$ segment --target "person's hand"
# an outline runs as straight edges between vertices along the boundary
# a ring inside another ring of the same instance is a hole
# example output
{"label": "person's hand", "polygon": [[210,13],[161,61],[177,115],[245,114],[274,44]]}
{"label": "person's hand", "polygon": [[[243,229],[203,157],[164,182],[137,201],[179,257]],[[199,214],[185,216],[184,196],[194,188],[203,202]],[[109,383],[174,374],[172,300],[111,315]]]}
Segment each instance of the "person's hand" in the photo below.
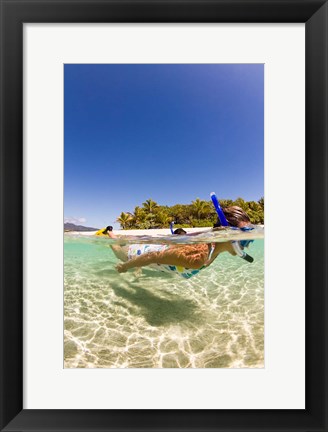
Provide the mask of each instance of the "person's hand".
{"label": "person's hand", "polygon": [[119,273],[123,273],[127,271],[126,264],[127,263],[121,263],[117,265],[116,268]]}

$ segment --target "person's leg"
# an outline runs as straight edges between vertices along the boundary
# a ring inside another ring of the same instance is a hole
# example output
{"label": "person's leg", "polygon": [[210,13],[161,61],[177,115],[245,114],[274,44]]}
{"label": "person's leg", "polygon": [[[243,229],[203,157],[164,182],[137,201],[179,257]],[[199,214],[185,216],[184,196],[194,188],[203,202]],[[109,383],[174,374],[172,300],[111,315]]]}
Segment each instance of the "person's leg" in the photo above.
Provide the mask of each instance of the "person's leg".
{"label": "person's leg", "polygon": [[179,266],[187,268],[198,269],[202,267],[208,258],[208,245],[192,245],[171,247],[162,251],[146,253],[131,259],[117,266],[117,270],[120,272],[124,272],[131,268],[146,266],[152,264],[162,264]]}
{"label": "person's leg", "polygon": [[112,249],[114,253],[117,258],[124,262],[127,262],[128,260],[127,250],[128,248],[127,246],[113,245],[111,245],[111,249]]}

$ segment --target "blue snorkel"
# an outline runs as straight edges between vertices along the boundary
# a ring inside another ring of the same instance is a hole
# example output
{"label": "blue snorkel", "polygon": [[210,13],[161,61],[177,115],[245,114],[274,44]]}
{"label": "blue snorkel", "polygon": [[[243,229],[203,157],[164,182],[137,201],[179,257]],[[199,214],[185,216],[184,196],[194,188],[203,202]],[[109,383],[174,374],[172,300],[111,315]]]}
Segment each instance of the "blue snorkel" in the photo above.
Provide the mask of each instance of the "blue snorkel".
{"label": "blue snorkel", "polygon": [[174,223],[173,220],[170,224],[171,235],[172,234],[174,234],[173,225],[174,227]]}
{"label": "blue snorkel", "polygon": [[218,216],[220,222],[222,226],[229,226],[222,209],[216,196],[214,192],[213,191],[210,195],[214,206]]}
{"label": "blue snorkel", "polygon": [[[219,202],[214,192],[213,191],[210,195],[214,206],[218,216],[218,218],[222,226],[227,227],[230,225],[227,221]],[[251,263],[255,260],[240,248],[242,246],[246,245],[246,242],[232,241],[232,245],[235,252],[235,253],[243,259],[250,263]],[[246,227],[245,231],[250,229]]]}

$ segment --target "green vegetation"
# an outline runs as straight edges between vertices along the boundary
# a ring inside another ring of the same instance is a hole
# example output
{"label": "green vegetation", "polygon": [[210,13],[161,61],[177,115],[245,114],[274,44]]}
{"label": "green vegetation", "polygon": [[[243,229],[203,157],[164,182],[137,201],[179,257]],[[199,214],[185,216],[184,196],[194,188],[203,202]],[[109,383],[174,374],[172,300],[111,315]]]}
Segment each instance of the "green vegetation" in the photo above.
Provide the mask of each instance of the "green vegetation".
{"label": "green vegetation", "polygon": [[[190,204],[177,204],[170,207],[160,205],[151,199],[146,200],[141,207],[136,206],[133,213],[123,211],[116,221],[120,223],[122,229],[140,229],[163,228],[168,228],[171,221],[175,221],[175,228],[202,227],[211,227],[217,221],[217,215],[215,210],[211,201],[203,201],[198,198]],[[253,224],[264,224],[264,199],[263,197],[258,201],[244,201],[241,197],[234,201],[232,200],[220,199],[220,203],[223,208],[234,205],[241,207],[248,215]]]}

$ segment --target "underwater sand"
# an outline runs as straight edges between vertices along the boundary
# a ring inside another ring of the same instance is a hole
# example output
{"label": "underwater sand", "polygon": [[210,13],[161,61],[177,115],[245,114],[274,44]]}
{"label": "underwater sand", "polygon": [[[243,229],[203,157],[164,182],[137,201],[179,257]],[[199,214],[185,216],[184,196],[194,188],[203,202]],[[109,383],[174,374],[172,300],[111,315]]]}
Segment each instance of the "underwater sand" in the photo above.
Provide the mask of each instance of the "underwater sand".
{"label": "underwater sand", "polygon": [[114,267],[119,261],[114,255],[107,240],[92,237],[64,235],[64,368],[264,368],[264,239],[256,240],[248,251],[255,259],[252,264],[226,253],[219,256],[214,263],[192,278],[185,280],[174,274],[161,273],[145,268],[119,274]]}

